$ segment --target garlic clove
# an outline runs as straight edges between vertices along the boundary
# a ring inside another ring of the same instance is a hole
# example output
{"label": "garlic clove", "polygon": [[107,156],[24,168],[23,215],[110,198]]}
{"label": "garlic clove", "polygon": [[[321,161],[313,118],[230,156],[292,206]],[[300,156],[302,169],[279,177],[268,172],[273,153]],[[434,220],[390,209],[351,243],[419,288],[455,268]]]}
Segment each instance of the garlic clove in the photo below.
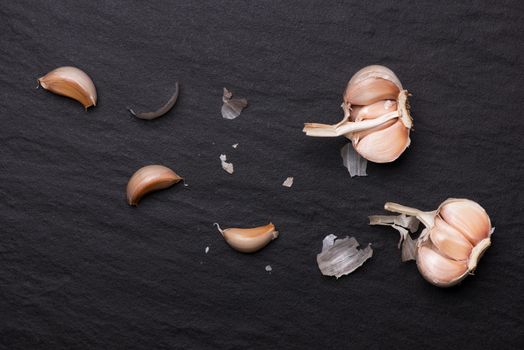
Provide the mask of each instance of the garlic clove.
{"label": "garlic clove", "polygon": [[66,66],[57,68],[38,79],[40,85],[45,89],[57,94],[72,98],[80,102],[86,109],[91,106],[95,106],[97,101],[97,93],[93,82],[89,76],[83,71],[75,67]]}
{"label": "garlic clove", "polygon": [[354,142],[353,145],[358,153],[370,161],[377,163],[381,163],[392,162],[398,158],[410,144],[409,131],[404,125],[400,119],[397,119],[395,123],[384,129],[380,129],[374,132],[368,134]]}
{"label": "garlic clove", "polygon": [[419,248],[417,256],[417,266],[421,274],[428,282],[441,287],[449,287],[459,282],[468,272],[468,267],[466,262],[449,259],[441,255],[437,252],[426,246],[423,246]]}
{"label": "garlic clove", "polygon": [[441,253],[450,258],[456,260],[467,260],[469,257],[473,248],[472,244],[457,230],[448,224],[438,216],[435,219],[435,226],[431,229],[429,234],[432,242]]}
{"label": "garlic clove", "polygon": [[231,247],[240,252],[247,253],[253,253],[261,249],[279,236],[279,232],[275,230],[275,226],[271,223],[267,225],[258,227],[245,229],[246,228],[230,228],[222,230],[216,222],[215,225],[226,241]]}
{"label": "garlic clove", "polygon": [[161,107],[155,111],[149,112],[135,112],[133,109],[129,108],[128,109],[131,114],[140,119],[147,120],[152,120],[158,118],[162,116],[171,110],[175,104],[178,98],[179,92],[179,83],[175,81],[175,91],[166,103]]}
{"label": "garlic clove", "polygon": [[354,74],[350,80],[348,84],[355,84],[364,80],[371,78],[379,78],[391,81],[398,86],[401,91],[403,89],[402,85],[400,81],[394,72],[390,69],[384,66],[380,65],[371,65],[361,69]]}
{"label": "garlic clove", "polygon": [[150,165],[141,168],[132,175],[127,186],[127,196],[128,204],[131,205],[136,206],[143,196],[151,192],[167,188],[181,181],[183,179],[169,168],[161,165]]}
{"label": "garlic clove", "polygon": [[491,225],[489,217],[483,208],[475,202],[464,199],[455,200],[451,199],[442,204],[439,210],[440,215],[444,221],[459,231],[474,245],[475,245],[485,238],[489,237],[491,229]]}
{"label": "garlic clove", "polygon": [[393,100],[381,100],[370,105],[364,106],[356,106],[352,108],[351,115],[351,121],[361,121],[367,119],[374,119],[387,113],[389,113],[397,110],[397,102]]}
{"label": "garlic clove", "polygon": [[353,84],[349,83],[344,94],[344,101],[353,105],[369,105],[381,100],[395,100],[401,91],[397,85],[391,81],[380,78],[369,78]]}

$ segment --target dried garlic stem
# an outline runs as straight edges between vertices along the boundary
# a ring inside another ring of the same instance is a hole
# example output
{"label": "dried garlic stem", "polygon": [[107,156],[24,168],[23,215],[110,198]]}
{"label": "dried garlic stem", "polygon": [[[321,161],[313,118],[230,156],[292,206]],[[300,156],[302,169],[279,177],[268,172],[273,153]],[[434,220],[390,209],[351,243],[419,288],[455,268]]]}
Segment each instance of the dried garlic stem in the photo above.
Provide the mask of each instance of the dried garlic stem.
{"label": "dried garlic stem", "polygon": [[349,121],[339,125],[333,125],[314,123],[306,123],[303,130],[308,136],[321,137],[330,137],[339,136],[370,129],[378,126],[388,121],[399,117],[398,112],[391,112],[375,119],[370,119],[358,122],[349,122]]}
{"label": "dried garlic stem", "polygon": [[391,202],[386,202],[383,208],[388,211],[395,212],[408,215],[417,217],[425,226],[431,226],[434,224],[434,220],[435,212],[424,212],[415,208],[410,207]]}

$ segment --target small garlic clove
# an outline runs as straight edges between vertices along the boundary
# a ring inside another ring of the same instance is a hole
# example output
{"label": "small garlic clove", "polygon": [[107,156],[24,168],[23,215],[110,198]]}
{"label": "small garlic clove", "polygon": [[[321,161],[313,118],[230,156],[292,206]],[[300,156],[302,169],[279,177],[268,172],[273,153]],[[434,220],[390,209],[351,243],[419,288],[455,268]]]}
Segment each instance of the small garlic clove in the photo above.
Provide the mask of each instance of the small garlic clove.
{"label": "small garlic clove", "polygon": [[409,131],[404,125],[400,119],[396,119],[396,121],[391,125],[384,129],[379,128],[378,130],[371,133],[363,134],[364,138],[359,136],[353,144],[356,151],[365,158],[376,163],[381,163],[392,162],[398,158],[410,144]]}
{"label": "small garlic clove", "polygon": [[397,85],[391,81],[379,78],[369,78],[354,84],[348,84],[348,85],[344,94],[344,101],[352,105],[370,105],[381,100],[393,100],[397,99],[398,95],[401,91]]}
{"label": "small garlic clove", "polygon": [[83,71],[75,67],[66,66],[57,68],[38,79],[40,85],[45,89],[57,94],[72,98],[80,102],[86,109],[91,106],[95,106],[97,101],[97,93],[93,82],[89,76]]}
{"label": "small garlic clove", "polygon": [[467,260],[469,257],[473,248],[472,244],[457,230],[448,224],[438,216],[435,219],[435,226],[431,229],[429,234],[432,242],[438,249],[441,253],[450,258],[456,260]]}
{"label": "small garlic clove", "polygon": [[141,168],[133,174],[128,183],[127,188],[127,196],[128,204],[131,205],[136,206],[143,196],[151,192],[167,188],[181,181],[183,179],[169,168],[161,165],[150,165]]}
{"label": "small garlic clove", "polygon": [[359,121],[367,119],[374,119],[387,113],[389,113],[397,110],[397,102],[393,100],[381,100],[370,105],[364,106],[357,106],[352,108],[351,115],[351,121]]}
{"label": "small garlic clove", "polygon": [[231,247],[240,252],[247,253],[253,253],[263,248],[273,240],[277,238],[279,234],[279,232],[275,230],[275,226],[271,223],[267,225],[253,228],[244,229],[246,228],[230,228],[222,230],[218,224],[215,224],[226,241]]}
{"label": "small garlic clove", "polygon": [[485,238],[489,237],[491,230],[491,225],[489,217],[483,208],[475,202],[464,199],[459,199],[457,200],[451,199],[442,204],[439,210],[439,214],[445,222],[459,231],[474,245],[475,245]]}
{"label": "small garlic clove", "polygon": [[437,286],[444,287],[449,287],[459,282],[468,272],[468,267],[466,262],[449,259],[439,254],[439,253],[427,246],[423,246],[419,248],[417,256],[417,267],[424,278],[429,282]]}
{"label": "small garlic clove", "polygon": [[350,80],[348,84],[355,84],[364,80],[371,78],[379,78],[391,81],[392,82],[397,85],[400,90],[404,89],[400,81],[394,72],[390,69],[384,66],[380,65],[371,65],[361,69],[354,74]]}

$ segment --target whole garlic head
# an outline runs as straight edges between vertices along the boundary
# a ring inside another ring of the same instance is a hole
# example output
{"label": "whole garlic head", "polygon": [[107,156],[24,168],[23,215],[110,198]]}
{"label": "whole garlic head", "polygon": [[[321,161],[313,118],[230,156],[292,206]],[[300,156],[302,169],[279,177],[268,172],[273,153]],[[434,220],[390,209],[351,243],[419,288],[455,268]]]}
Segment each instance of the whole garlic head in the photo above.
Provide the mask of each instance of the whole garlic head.
{"label": "whole garlic head", "polygon": [[[370,216],[370,225],[388,225],[397,229],[401,234],[401,242],[404,260],[416,260],[419,271],[427,281],[437,286],[446,287],[456,285],[476,269],[479,259],[491,243],[491,235],[494,231],[489,217],[485,210],[476,202],[466,199],[451,199],[444,201],[436,211],[426,212],[394,203],[386,203],[384,209],[403,214],[398,217],[376,216]],[[408,230],[415,233],[418,225],[413,225],[413,220],[422,222],[426,227],[415,241],[411,239]],[[411,250],[414,254],[408,254]]]}
{"label": "whole garlic head", "polygon": [[344,136],[351,140],[353,148],[359,155],[368,160],[377,163],[385,163],[394,161],[401,155],[410,144],[409,134],[412,127],[412,119],[409,113],[408,92],[402,86],[400,81],[393,71],[386,67],[378,65],[372,65],[362,69],[355,73],[348,83],[343,96],[343,103],[344,117],[339,123],[332,125],[313,123],[307,123],[303,131],[309,136],[327,137]]}

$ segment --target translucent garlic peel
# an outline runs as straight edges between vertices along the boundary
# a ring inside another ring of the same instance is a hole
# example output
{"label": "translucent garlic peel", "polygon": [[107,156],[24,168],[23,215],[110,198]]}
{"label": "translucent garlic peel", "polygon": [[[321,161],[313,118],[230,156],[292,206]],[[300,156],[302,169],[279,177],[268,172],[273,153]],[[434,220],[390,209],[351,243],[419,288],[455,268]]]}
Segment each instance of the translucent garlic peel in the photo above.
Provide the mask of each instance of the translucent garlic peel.
{"label": "translucent garlic peel", "polygon": [[343,165],[347,168],[349,173],[351,177],[358,176],[368,176],[366,171],[367,167],[367,160],[357,153],[352,146],[350,142],[341,148],[341,156],[343,161]]}
{"label": "translucent garlic peel", "polygon": [[244,98],[240,99],[232,98],[233,94],[228,89],[224,87],[223,90],[223,105],[221,111],[222,115],[224,119],[229,119],[231,120],[236,118],[240,115],[244,108],[246,108],[248,104],[247,100]]}
{"label": "translucent garlic peel", "polygon": [[[405,216],[415,219],[423,223],[426,227],[416,241],[416,261],[420,272],[426,280],[435,285],[442,287],[453,286],[461,281],[475,270],[480,258],[491,243],[491,235],[493,231],[489,217],[483,208],[476,202],[465,199],[455,199],[451,198],[443,202],[437,210],[426,212],[394,203],[386,203],[385,209],[403,214],[397,217],[379,216],[370,216],[370,225],[386,225],[394,227],[401,233],[401,242],[409,238],[395,225],[401,222],[395,219]],[[405,248],[402,244],[403,257]],[[467,238],[473,236],[474,240]]]}
{"label": "translucent garlic peel", "polygon": [[75,99],[83,105],[85,109],[91,106],[95,106],[97,101],[97,94],[95,86],[90,77],[83,71],[75,67],[67,66],[63,66],[55,69],[38,79],[40,85],[45,89],[57,94]]}
{"label": "translucent garlic peel", "polygon": [[328,276],[334,276],[338,279],[340,277],[351,273],[363,264],[367,260],[372,257],[373,252],[370,244],[365,249],[358,249],[359,244],[354,237],[347,237],[343,239],[339,239],[334,235],[330,234],[324,238],[322,250],[317,256],[317,263],[322,274]]}

